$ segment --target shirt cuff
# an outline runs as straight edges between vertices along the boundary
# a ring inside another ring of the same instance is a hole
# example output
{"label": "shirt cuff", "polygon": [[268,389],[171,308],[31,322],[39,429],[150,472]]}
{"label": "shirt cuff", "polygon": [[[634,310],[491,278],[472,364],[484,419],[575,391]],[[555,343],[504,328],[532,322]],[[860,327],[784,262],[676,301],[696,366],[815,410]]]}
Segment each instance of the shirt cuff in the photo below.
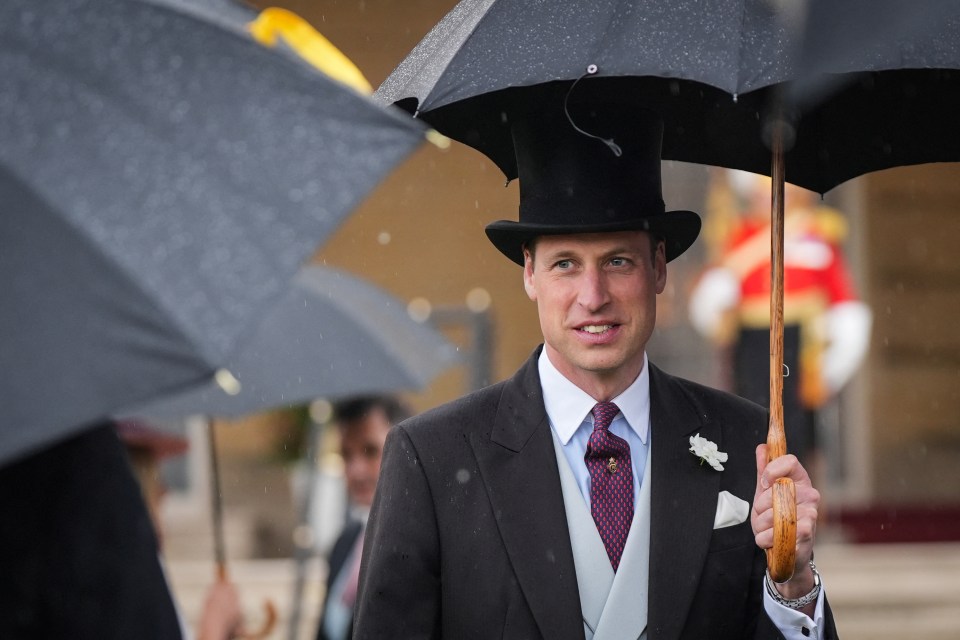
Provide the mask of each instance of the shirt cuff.
{"label": "shirt cuff", "polygon": [[825,593],[821,577],[821,591],[817,600],[813,619],[801,612],[784,606],[776,602],[767,592],[766,588],[762,588],[764,599],[764,609],[770,619],[781,632],[786,640],[823,640],[823,624]]}

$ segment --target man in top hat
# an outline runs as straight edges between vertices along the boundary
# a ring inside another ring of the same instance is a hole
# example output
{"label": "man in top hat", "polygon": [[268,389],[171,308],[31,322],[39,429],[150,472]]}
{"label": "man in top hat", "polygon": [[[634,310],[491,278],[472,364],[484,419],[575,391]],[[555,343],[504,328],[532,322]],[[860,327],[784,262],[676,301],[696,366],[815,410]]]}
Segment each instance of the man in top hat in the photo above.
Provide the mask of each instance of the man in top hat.
{"label": "man in top hat", "polygon": [[[648,361],[644,350],[655,326],[656,296],[665,289],[667,263],[687,249],[699,233],[700,219],[693,211],[665,211],[660,184],[661,123],[653,113],[621,107],[595,107],[569,116],[560,104],[511,119],[521,181],[519,222],[499,221],[486,227],[494,246],[523,268],[524,287],[538,310],[544,342],[512,378],[413,418],[393,429],[386,444],[380,483],[366,533],[355,623],[355,638],[705,639],[835,637],[835,630],[812,559],[819,496],[802,466],[790,455],[765,463],[766,411],[743,399],[668,375]],[[797,490],[797,551],[794,578],[779,586],[766,579],[763,548],[772,546],[771,484],[779,477],[791,477]]]}

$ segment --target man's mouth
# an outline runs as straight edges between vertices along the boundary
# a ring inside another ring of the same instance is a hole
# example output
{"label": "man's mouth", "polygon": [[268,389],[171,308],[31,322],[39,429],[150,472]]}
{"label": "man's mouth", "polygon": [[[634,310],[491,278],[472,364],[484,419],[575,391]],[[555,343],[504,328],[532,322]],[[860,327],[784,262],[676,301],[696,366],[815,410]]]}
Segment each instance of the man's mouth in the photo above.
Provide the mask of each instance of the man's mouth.
{"label": "man's mouth", "polygon": [[579,330],[584,331],[588,333],[595,334],[599,334],[611,329],[615,325],[609,324],[601,324],[599,325],[586,325],[579,328]]}

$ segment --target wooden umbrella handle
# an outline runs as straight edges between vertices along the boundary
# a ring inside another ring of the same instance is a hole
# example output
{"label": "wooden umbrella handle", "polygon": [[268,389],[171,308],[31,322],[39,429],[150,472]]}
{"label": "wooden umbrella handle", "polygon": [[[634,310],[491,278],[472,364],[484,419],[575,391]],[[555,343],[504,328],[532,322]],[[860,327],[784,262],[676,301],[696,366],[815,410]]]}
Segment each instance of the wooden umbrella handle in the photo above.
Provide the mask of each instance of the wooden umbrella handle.
{"label": "wooden umbrella handle", "polygon": [[[783,355],[784,313],[784,160],[782,122],[777,122],[774,127],[772,145],[771,245],[770,410],[770,421],[767,439],[767,462],[787,453],[783,411],[783,380],[784,370]],[[767,565],[772,579],[779,583],[785,582],[791,578],[794,572],[796,553],[796,493],[793,481],[787,478],[779,478],[772,487],[774,527],[773,547],[767,550]]]}
{"label": "wooden umbrella handle", "polygon": [[270,599],[266,599],[263,604],[264,612],[264,619],[259,629],[251,631],[244,630],[243,633],[235,637],[243,640],[261,640],[268,637],[272,633],[277,621],[277,612],[275,604]]}
{"label": "wooden umbrella handle", "polygon": [[[772,580],[778,583],[786,582],[793,576],[796,558],[797,507],[795,485],[790,478],[778,478],[772,487],[773,509],[773,546],[766,551],[768,569]],[[769,461],[786,453],[786,443],[781,414],[778,424],[774,424],[774,418],[772,414],[767,440]]]}

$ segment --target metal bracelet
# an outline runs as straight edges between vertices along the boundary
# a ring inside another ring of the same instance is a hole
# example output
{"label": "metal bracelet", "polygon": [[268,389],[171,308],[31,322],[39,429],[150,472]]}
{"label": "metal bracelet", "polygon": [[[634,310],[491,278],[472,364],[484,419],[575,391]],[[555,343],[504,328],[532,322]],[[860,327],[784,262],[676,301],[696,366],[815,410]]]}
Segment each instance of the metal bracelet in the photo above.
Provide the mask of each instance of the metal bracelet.
{"label": "metal bracelet", "polygon": [[765,577],[766,588],[770,596],[779,604],[795,610],[799,610],[816,601],[821,591],[821,583],[820,576],[812,559],[809,564],[814,576],[814,586],[810,592],[803,596],[797,599],[788,599],[783,597],[776,588],[768,570]]}

